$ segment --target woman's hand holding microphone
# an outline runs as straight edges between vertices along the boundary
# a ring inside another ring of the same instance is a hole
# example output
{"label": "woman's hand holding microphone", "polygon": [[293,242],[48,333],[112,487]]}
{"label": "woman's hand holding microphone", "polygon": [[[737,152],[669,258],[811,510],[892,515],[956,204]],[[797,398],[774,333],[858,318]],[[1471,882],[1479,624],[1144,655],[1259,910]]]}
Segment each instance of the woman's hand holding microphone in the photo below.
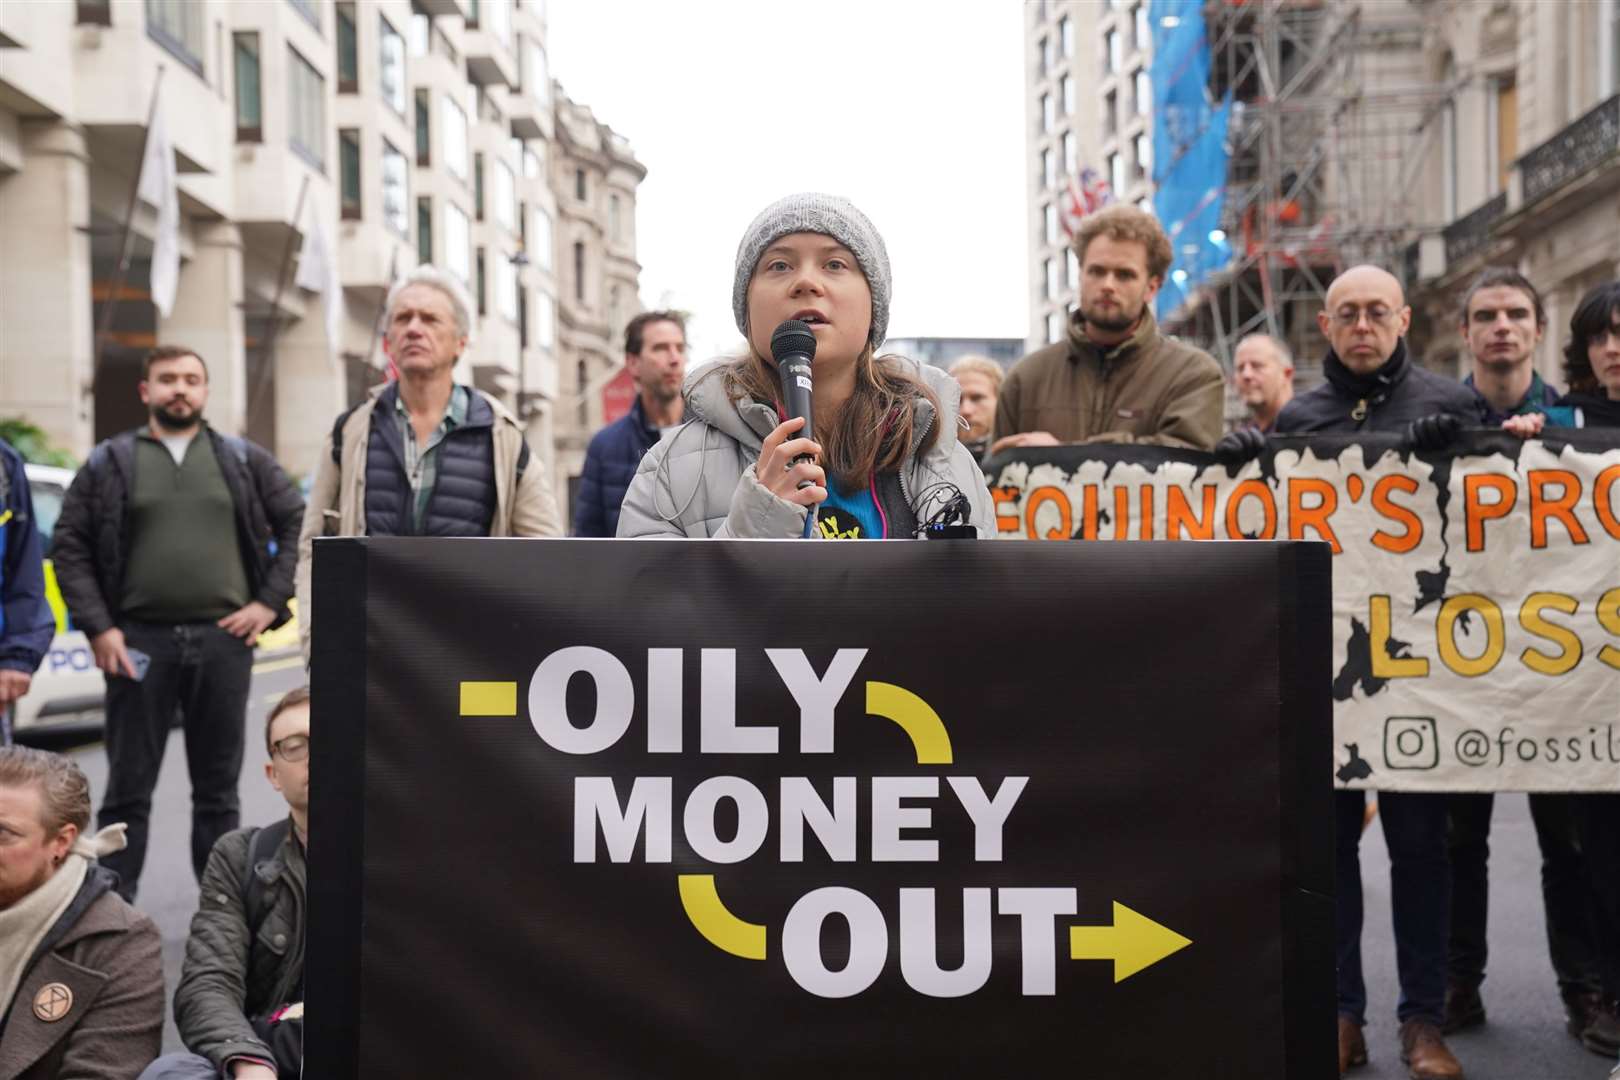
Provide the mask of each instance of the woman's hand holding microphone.
{"label": "woman's hand holding microphone", "polygon": [[[759,483],[779,499],[802,506],[815,506],[828,498],[825,470],[813,460],[821,453],[821,446],[811,439],[790,437],[806,423],[802,417],[794,417],[777,426],[764,440],[756,472]],[[807,456],[808,460],[795,462],[796,458]]]}

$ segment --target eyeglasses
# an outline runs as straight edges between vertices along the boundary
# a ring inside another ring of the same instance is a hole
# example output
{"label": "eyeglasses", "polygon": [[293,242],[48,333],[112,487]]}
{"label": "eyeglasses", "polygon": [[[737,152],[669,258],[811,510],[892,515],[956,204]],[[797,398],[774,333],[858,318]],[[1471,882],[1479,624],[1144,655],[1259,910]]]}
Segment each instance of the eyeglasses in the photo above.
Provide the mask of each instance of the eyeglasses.
{"label": "eyeglasses", "polygon": [[1332,318],[1336,325],[1343,329],[1351,329],[1358,325],[1364,315],[1370,326],[1388,326],[1397,314],[1396,310],[1379,305],[1374,305],[1364,309],[1356,308],[1341,308],[1333,313]]}
{"label": "eyeglasses", "polygon": [[278,740],[271,745],[271,754],[289,763],[297,763],[306,760],[309,755],[309,736],[305,734],[293,734]]}

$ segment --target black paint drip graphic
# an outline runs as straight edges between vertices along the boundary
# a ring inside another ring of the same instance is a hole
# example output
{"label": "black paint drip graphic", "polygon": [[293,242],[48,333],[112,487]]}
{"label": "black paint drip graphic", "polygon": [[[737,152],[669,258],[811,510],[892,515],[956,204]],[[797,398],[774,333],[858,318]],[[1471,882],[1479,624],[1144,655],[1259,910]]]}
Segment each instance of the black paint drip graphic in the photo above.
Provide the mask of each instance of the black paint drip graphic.
{"label": "black paint drip graphic", "polygon": [[1346,743],[1345,747],[1349,754],[1349,759],[1336,772],[1337,779],[1344,783],[1369,778],[1372,773],[1372,768],[1359,754],[1359,745],[1355,743]]}
{"label": "black paint drip graphic", "polygon": [[[1373,675],[1370,633],[1358,619],[1351,617],[1351,635],[1346,646],[1346,661],[1332,683],[1332,696],[1335,701],[1349,701],[1358,683],[1365,696],[1371,697],[1385,688],[1389,680]],[[1411,643],[1391,638],[1385,642],[1385,654],[1391,659],[1410,659]]]}

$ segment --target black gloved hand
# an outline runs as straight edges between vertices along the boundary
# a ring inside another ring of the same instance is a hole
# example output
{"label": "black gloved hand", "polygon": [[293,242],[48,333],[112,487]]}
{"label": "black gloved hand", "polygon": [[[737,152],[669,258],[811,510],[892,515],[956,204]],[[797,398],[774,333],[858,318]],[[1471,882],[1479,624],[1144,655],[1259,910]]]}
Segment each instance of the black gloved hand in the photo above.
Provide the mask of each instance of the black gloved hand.
{"label": "black gloved hand", "polygon": [[1419,450],[1435,451],[1444,450],[1461,430],[1463,425],[1460,418],[1452,414],[1435,414],[1411,420],[1406,433],[1406,441],[1409,447]]}
{"label": "black gloved hand", "polygon": [[1235,430],[1222,437],[1213,449],[1213,454],[1220,463],[1232,466],[1241,465],[1259,456],[1266,449],[1266,439],[1263,433],[1251,426]]}

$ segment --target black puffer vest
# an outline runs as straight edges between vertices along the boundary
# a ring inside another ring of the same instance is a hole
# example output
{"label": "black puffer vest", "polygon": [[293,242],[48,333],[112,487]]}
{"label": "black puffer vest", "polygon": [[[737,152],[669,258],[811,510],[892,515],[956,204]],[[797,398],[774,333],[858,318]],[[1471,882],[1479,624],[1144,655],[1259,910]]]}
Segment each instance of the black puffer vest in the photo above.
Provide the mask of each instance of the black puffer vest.
{"label": "black puffer vest", "polygon": [[437,448],[437,477],[419,531],[413,528],[411,508],[414,497],[406,470],[402,434],[395,416],[398,387],[390,386],[379,398],[372,412],[365,471],[365,519],[368,536],[488,536],[497,505],[493,458],[493,410],[480,394],[470,391],[466,422],[450,431]]}

